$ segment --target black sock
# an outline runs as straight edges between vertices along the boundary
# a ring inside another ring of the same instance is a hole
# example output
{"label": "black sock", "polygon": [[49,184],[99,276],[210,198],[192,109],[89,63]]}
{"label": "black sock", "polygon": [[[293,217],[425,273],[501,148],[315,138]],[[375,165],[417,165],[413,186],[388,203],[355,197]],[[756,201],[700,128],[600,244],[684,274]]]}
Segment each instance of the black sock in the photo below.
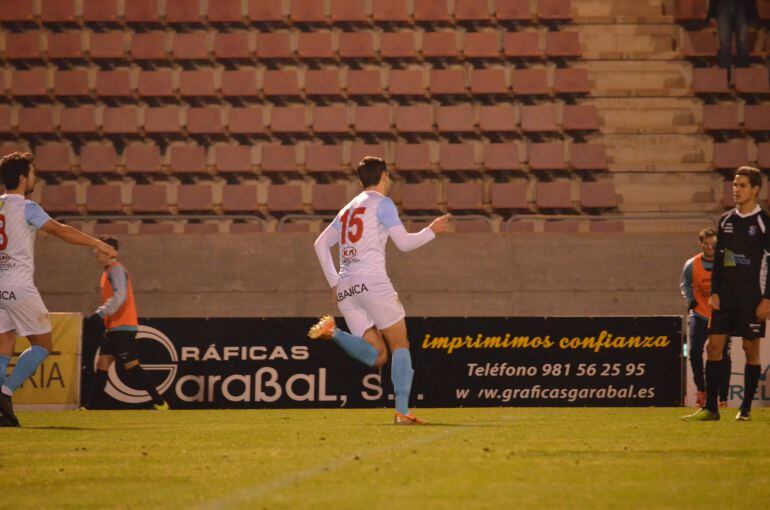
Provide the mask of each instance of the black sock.
{"label": "black sock", "polygon": [[706,403],[706,409],[714,413],[718,413],[718,398],[720,383],[720,372],[722,361],[715,361],[707,360],[705,369],[707,398]]}
{"label": "black sock", "polygon": [[160,396],[150,378],[140,365],[136,365],[127,371],[127,374],[137,383],[139,387],[147,391],[151,397],[154,404],[159,405],[163,403],[163,401]]}
{"label": "black sock", "polygon": [[741,409],[746,410],[750,410],[752,406],[752,402],[757,388],[760,375],[761,367],[760,365],[755,365],[745,364],[744,389],[744,397],[741,405]]}
{"label": "black sock", "polygon": [[108,378],[108,371],[97,370],[93,379],[88,400],[84,407],[88,409],[98,409],[102,406],[104,391]]}
{"label": "black sock", "polygon": [[729,390],[731,371],[731,362],[730,358],[723,355],[721,363],[719,398],[720,401],[727,401],[729,396]]}

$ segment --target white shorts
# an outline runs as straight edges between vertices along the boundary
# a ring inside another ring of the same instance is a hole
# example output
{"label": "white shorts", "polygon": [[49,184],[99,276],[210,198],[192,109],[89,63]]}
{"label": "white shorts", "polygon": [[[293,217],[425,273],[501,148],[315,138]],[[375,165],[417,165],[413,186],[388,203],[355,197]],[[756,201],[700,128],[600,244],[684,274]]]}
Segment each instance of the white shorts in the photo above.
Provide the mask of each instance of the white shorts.
{"label": "white shorts", "polygon": [[51,326],[48,315],[48,311],[38,291],[34,287],[0,286],[0,334],[14,330],[18,336],[40,335],[51,332]]}
{"label": "white shorts", "polygon": [[352,276],[340,280],[337,286],[337,303],[351,333],[360,337],[367,330],[373,326],[381,330],[393,325],[405,318],[405,311],[390,281],[386,278],[366,276]]}

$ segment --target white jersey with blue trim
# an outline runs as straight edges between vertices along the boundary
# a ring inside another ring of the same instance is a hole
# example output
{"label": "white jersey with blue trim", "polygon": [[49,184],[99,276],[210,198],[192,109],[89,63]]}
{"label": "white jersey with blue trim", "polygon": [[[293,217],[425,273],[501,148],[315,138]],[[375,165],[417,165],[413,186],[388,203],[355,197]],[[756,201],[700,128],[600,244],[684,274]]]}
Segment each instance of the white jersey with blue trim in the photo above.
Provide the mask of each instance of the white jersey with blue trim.
{"label": "white jersey with blue trim", "polygon": [[36,233],[51,218],[38,204],[18,194],[3,194],[0,198],[0,285],[9,286],[34,287],[34,248]]}
{"label": "white jersey with blue trim", "polygon": [[339,232],[339,256],[340,264],[339,277],[344,278],[356,275],[387,276],[386,265],[386,246],[389,235],[388,229],[401,224],[397,209],[392,200],[376,191],[362,191],[339,212],[331,226]]}

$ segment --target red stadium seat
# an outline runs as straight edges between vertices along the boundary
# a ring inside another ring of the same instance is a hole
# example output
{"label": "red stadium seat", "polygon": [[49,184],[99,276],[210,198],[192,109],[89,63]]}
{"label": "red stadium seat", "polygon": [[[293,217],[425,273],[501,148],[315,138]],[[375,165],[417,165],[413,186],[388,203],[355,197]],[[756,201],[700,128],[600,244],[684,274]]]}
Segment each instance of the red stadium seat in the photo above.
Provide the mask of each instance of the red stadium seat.
{"label": "red stadium seat", "polygon": [[164,107],[149,107],[144,109],[144,125],[145,131],[149,134],[168,134],[181,133],[180,110],[179,106],[168,106]]}
{"label": "red stadium seat", "polygon": [[265,133],[266,131],[261,107],[231,107],[227,114],[227,124],[229,132],[236,135],[253,135]]}
{"label": "red stadium seat", "polygon": [[11,96],[27,97],[44,96],[48,95],[49,86],[48,83],[48,70],[44,68],[35,68],[27,70],[14,70],[12,75],[11,92]]}
{"label": "red stadium seat", "polygon": [[738,131],[740,128],[738,118],[738,107],[734,104],[707,105],[703,105],[703,126],[706,131]]}
{"label": "red stadium seat", "polygon": [[324,2],[320,2],[316,0],[291,0],[289,12],[289,17],[292,22],[299,23],[321,23],[326,21],[326,15],[324,11]]}
{"label": "red stadium seat", "polygon": [[443,172],[479,173],[478,163],[476,161],[474,145],[469,143],[441,143],[439,146],[439,169]]}
{"label": "red stadium seat", "polygon": [[440,195],[440,184],[437,182],[422,182],[413,184],[409,183],[403,184],[401,189],[402,193],[402,208],[405,212],[428,211],[439,211],[441,198]]}
{"label": "red stadium seat", "polygon": [[588,76],[588,70],[585,68],[558,68],[554,70],[554,92],[557,94],[573,95],[571,94],[590,94],[591,88]]}
{"label": "red stadium seat", "polygon": [[348,203],[348,198],[347,187],[343,184],[315,184],[312,188],[312,201],[311,203],[313,211],[320,213],[324,212],[335,213],[341,210]]}
{"label": "red stadium seat", "polygon": [[333,106],[316,106],[313,110],[313,118],[312,125],[314,133],[335,134],[347,133],[349,129],[348,112],[346,107],[341,105],[335,105]]}
{"label": "red stadium seat", "polygon": [[346,89],[349,96],[379,96],[384,95],[384,91],[382,83],[381,72],[378,70],[367,69],[369,70],[354,70],[352,69],[347,71],[347,82]]}
{"label": "red stadium seat", "polygon": [[686,21],[704,21],[706,18],[708,10],[708,0],[677,0],[674,4],[674,18],[677,22]]}
{"label": "red stadium seat", "polygon": [[358,164],[364,157],[369,156],[378,157],[382,159],[386,159],[386,149],[384,145],[378,144],[370,144],[354,143],[351,147],[349,161],[354,171]]}
{"label": "red stadium seat", "polygon": [[34,152],[35,158],[35,168],[39,174],[67,174],[72,172],[73,152],[69,143],[50,142],[41,144],[36,147]]}
{"label": "red stadium seat", "polygon": [[225,70],[222,72],[221,83],[222,96],[226,97],[253,98],[259,96],[259,89],[257,83],[257,76],[255,71],[251,69],[243,70]]}
{"label": "red stadium seat", "polygon": [[557,132],[557,112],[555,104],[539,104],[535,105],[522,105],[520,108],[522,130],[525,132]]}
{"label": "red stadium seat", "polygon": [[747,104],[744,108],[744,123],[745,127],[748,132],[770,132],[770,105],[765,104],[759,105],[751,105]]}
{"label": "red stadium seat", "polygon": [[512,88],[515,95],[548,95],[547,73],[546,69],[514,69],[511,73]]}
{"label": "red stadium seat", "polygon": [[258,58],[275,59],[289,59],[294,57],[291,45],[291,34],[288,32],[279,32],[257,33],[256,38],[256,54]]}
{"label": "red stadium seat", "polygon": [[307,96],[341,96],[342,92],[341,90],[339,73],[337,69],[324,69],[320,70],[307,70],[305,73],[305,91]]}
{"label": "red stadium seat", "polygon": [[96,113],[94,105],[85,105],[83,106],[68,108],[62,108],[60,111],[60,122],[59,120],[60,129],[63,134],[88,133],[97,133],[96,120]]}
{"label": "red stadium seat", "polygon": [[571,0],[538,0],[537,5],[537,13],[539,20],[546,21],[568,21],[572,19],[571,8]]}
{"label": "red stadium seat", "polygon": [[409,22],[409,15],[406,0],[372,0],[373,12],[373,19],[377,22]]}
{"label": "red stadium seat", "polygon": [[492,106],[479,106],[479,127],[482,132],[505,132],[510,133],[518,131],[517,122],[517,116],[516,107],[511,104],[500,104]]}
{"label": "red stadium seat", "polygon": [[211,184],[183,184],[177,187],[177,208],[180,213],[186,213],[201,212],[205,213],[213,211],[213,190]]}
{"label": "red stadium seat", "polygon": [[579,33],[575,31],[566,31],[550,32],[546,32],[545,49],[545,55],[549,58],[581,58],[581,51],[579,37]]}
{"label": "red stadium seat", "polygon": [[127,98],[132,96],[133,92],[131,86],[131,72],[127,70],[99,70],[96,74],[96,94],[100,97],[120,97]]}
{"label": "red stadium seat", "polygon": [[596,210],[617,208],[619,204],[618,196],[617,196],[613,182],[610,180],[602,180],[604,181],[581,182],[580,189],[580,201],[582,210]]}
{"label": "red stadium seat", "polygon": [[297,34],[298,46],[298,56],[302,59],[331,59],[335,57],[334,53],[332,33],[329,31],[315,31],[313,32],[301,32]]}
{"label": "red stadium seat", "polygon": [[261,144],[261,165],[263,173],[274,174],[288,173],[293,174],[298,172],[296,149],[295,145]]}
{"label": "red stadium seat", "polygon": [[331,20],[335,23],[363,23],[367,21],[367,14],[364,0],[331,0]]}
{"label": "red stadium seat", "polygon": [[138,75],[138,93],[140,97],[174,97],[173,71],[170,69],[149,70],[140,71]]}
{"label": "red stadium seat", "polygon": [[60,213],[69,214],[79,214],[78,205],[76,197],[76,186],[67,184],[63,185],[49,185],[43,186],[41,194],[41,201],[40,205],[48,212],[54,214]]}
{"label": "red stadium seat", "polygon": [[160,151],[157,145],[141,143],[131,143],[126,146],[124,153],[125,166],[128,174],[158,174],[162,173],[162,161]]}
{"label": "red stadium seat", "polygon": [[583,104],[575,105],[565,104],[563,108],[563,116],[562,125],[564,130],[568,132],[577,131],[595,131],[600,129],[597,110],[596,106],[591,104]]}
{"label": "red stadium seat", "polygon": [[102,185],[91,184],[86,189],[86,210],[88,214],[97,213],[106,213],[119,214],[123,213],[122,188],[120,184],[100,184]]}
{"label": "red stadium seat", "polygon": [[209,57],[209,38],[207,32],[192,32],[188,33],[174,33],[172,39],[172,53],[175,60],[207,60]]}
{"label": "red stadium seat", "polygon": [[749,144],[747,139],[737,139],[724,143],[714,143],[714,166],[718,169],[726,169],[733,170],[740,166],[749,164]]}
{"label": "red stadium seat", "polygon": [[198,23],[202,21],[202,16],[199,8],[199,4],[198,0],[166,0],[165,18],[169,24],[192,23]]}
{"label": "red stadium seat", "polygon": [[187,117],[186,126],[188,134],[219,134],[224,131],[224,127],[222,111],[219,106],[212,106],[210,107],[190,107],[187,111]]}
{"label": "red stadium seat", "polygon": [[131,207],[134,214],[163,214],[168,213],[167,190],[166,185],[150,184],[136,184],[131,187],[132,194]]}
{"label": "red stadium seat", "polygon": [[455,9],[454,14],[457,21],[484,21],[490,19],[489,7],[486,2],[480,2],[476,0],[455,0]]}
{"label": "red stadium seat", "polygon": [[416,22],[447,22],[451,21],[448,11],[447,0],[414,0],[414,17]]}
{"label": "red stadium seat", "polygon": [[433,173],[431,158],[430,146],[423,144],[411,144],[397,143],[395,146],[395,165],[397,173],[424,173],[428,172]]}
{"label": "red stadium seat", "polygon": [[712,67],[710,68],[693,68],[693,75],[692,88],[695,93],[718,94],[728,94],[729,90],[727,70],[723,68]]}
{"label": "red stadium seat", "polygon": [[410,30],[405,30],[396,32],[382,32],[380,35],[380,52],[383,59],[413,59],[417,58],[416,42],[416,35],[414,31]]}
{"label": "red stadium seat", "polygon": [[81,172],[85,174],[117,174],[118,158],[114,147],[111,143],[95,142],[85,144],[81,149],[79,159]]}
{"label": "red stadium seat", "polygon": [[515,143],[489,143],[483,145],[484,156],[483,159],[483,165],[486,170],[490,172],[505,172],[521,170],[520,158],[518,145]]}
{"label": "red stadium seat", "polygon": [[424,32],[422,39],[422,53],[425,58],[458,58],[460,55],[457,40],[457,35],[455,31],[450,31],[444,30],[439,32]]}
{"label": "red stadium seat", "polygon": [[254,51],[250,33],[246,31],[237,31],[235,32],[217,32],[214,36],[214,40],[213,55],[216,60],[239,59],[250,59]]}
{"label": "red stadium seat", "polygon": [[722,204],[725,209],[729,209],[735,207],[735,202],[733,192],[733,185],[732,181],[723,181],[722,186]]}
{"label": "red stadium seat", "polygon": [[33,22],[36,16],[35,3],[28,0],[4,0],[2,8],[0,11],[0,22]]}
{"label": "red stadium seat", "polygon": [[473,132],[475,128],[474,110],[472,104],[462,104],[455,106],[437,106],[435,109],[435,116],[437,127],[440,132],[453,132],[457,133],[464,132]]}
{"label": "red stadium seat", "polygon": [[272,22],[272,23],[285,21],[285,15],[283,9],[282,0],[249,0],[248,5],[248,16],[249,20],[259,23]]}
{"label": "red stadium seat", "polygon": [[682,42],[682,51],[684,56],[688,58],[693,58],[716,57],[718,46],[718,40],[715,32],[708,30],[694,32],[688,31],[683,31]]}
{"label": "red stadium seat", "polygon": [[140,129],[139,122],[139,109],[135,106],[124,106],[122,107],[105,107],[102,111],[102,130],[106,135],[131,134],[138,134]]}
{"label": "red stadium seat", "polygon": [[475,69],[471,70],[470,81],[470,87],[471,93],[475,95],[480,94],[488,95],[503,94],[510,94],[510,89],[507,84],[506,71],[502,68],[489,68],[487,69]]}
{"label": "red stadium seat", "polygon": [[302,186],[294,184],[273,184],[268,186],[267,191],[267,210],[271,213],[299,213],[304,212],[302,193]]}
{"label": "red stadium seat", "polygon": [[604,144],[599,144],[575,143],[570,146],[570,159],[573,170],[607,170],[606,148]]}
{"label": "red stadium seat", "polygon": [[499,58],[501,50],[500,37],[498,31],[484,31],[482,32],[465,32],[463,39],[463,55],[467,58]]}
{"label": "red stadium seat", "polygon": [[135,60],[163,60],[167,58],[166,41],[166,33],[157,31],[156,32],[138,33],[133,33],[131,39],[131,57]]}
{"label": "red stadium seat", "polygon": [[461,182],[459,183],[451,182],[446,184],[446,199],[447,210],[454,212],[484,212],[484,194],[483,183],[479,182]]}
{"label": "red stadium seat", "polygon": [[538,209],[555,210],[574,210],[574,204],[571,197],[571,185],[570,181],[564,180],[549,182],[537,182],[536,187],[536,204]]}
{"label": "red stadium seat", "polygon": [[306,114],[304,106],[272,106],[271,113],[270,128],[273,133],[304,133],[307,129],[307,123]]}
{"label": "red stadium seat", "polygon": [[222,190],[222,209],[224,213],[255,213],[259,210],[258,195],[258,187],[254,184],[236,184],[238,185],[226,184]]}
{"label": "red stadium seat", "polygon": [[0,105],[0,133],[8,133],[12,132],[12,125],[11,116],[12,108],[7,105]]}
{"label": "red stadium seat", "polygon": [[765,170],[770,169],[770,142],[757,143],[757,162],[760,167]]}
{"label": "red stadium seat", "polygon": [[399,106],[395,107],[394,113],[396,130],[401,133],[405,132],[410,133],[433,133],[433,113],[431,105]]}
{"label": "red stadium seat", "polygon": [[46,0],[41,2],[41,21],[44,23],[75,23],[77,20],[75,5],[75,0]]}
{"label": "red stadium seat", "polygon": [[390,133],[392,129],[393,123],[391,116],[391,110],[389,106],[385,105],[377,105],[375,106],[356,106],[354,113],[354,126],[356,131],[360,133]]}
{"label": "red stadium seat", "polygon": [[14,142],[0,142],[0,157],[16,152],[31,152],[29,148],[25,143],[21,142],[20,143]]}
{"label": "red stadium seat", "polygon": [[89,96],[90,94],[88,74],[88,70],[84,69],[77,69],[73,70],[56,70],[54,73],[54,95],[59,96]]}
{"label": "red stadium seat", "polygon": [[210,23],[239,23],[243,21],[245,13],[242,8],[242,2],[239,0],[218,0],[208,2],[208,7],[207,18]]}
{"label": "red stadium seat", "polygon": [[180,94],[185,97],[207,97],[212,98],[218,96],[215,87],[215,72],[211,69],[202,69],[198,70],[182,70],[179,74],[179,86]]}
{"label": "red stadium seat", "polygon": [[97,60],[106,59],[121,60],[126,58],[127,54],[126,36],[124,32],[120,31],[111,31],[102,33],[92,32],[89,36],[89,54],[91,59]]}
{"label": "red stadium seat", "polygon": [[206,165],[206,152],[205,147],[200,146],[182,145],[173,145],[168,148],[170,168],[172,174],[203,174],[207,172]]}
{"label": "red stadium seat", "polygon": [[54,108],[50,106],[39,106],[31,108],[20,108],[18,111],[18,131],[23,134],[29,133],[42,134],[53,134],[56,128],[54,120]]}
{"label": "red stadium seat", "polygon": [[464,69],[432,69],[429,74],[430,78],[430,91],[432,95],[463,95],[467,93],[466,82],[466,74]]}
{"label": "red stadium seat", "polygon": [[388,89],[391,96],[424,96],[426,92],[423,80],[423,71],[415,69],[402,70],[396,69],[390,69],[388,73]]}
{"label": "red stadium seat", "polygon": [[764,66],[762,67],[740,68],[735,68],[734,73],[734,79],[736,91],[742,94],[770,94],[770,84],[768,76],[768,68]]}
{"label": "red stadium seat", "polygon": [[343,158],[342,147],[338,145],[305,144],[305,168],[309,174],[321,174],[328,173],[337,174],[342,172]]}
{"label": "red stadium seat", "polygon": [[529,185],[528,181],[522,179],[518,179],[507,182],[493,182],[490,186],[490,196],[491,206],[494,211],[529,211],[530,209],[528,198],[528,193]]}
{"label": "red stadium seat", "polygon": [[498,0],[496,8],[496,18],[501,21],[527,22],[532,20],[532,14],[530,8],[530,4],[529,0]]}
{"label": "red stadium seat", "polygon": [[159,0],[132,0],[125,3],[124,18],[127,23],[156,23],[160,19],[159,4]]}
{"label": "red stadium seat", "polygon": [[253,173],[253,152],[251,146],[243,145],[216,145],[214,148],[214,155],[213,162],[217,173],[224,174],[248,174]]}
{"label": "red stadium seat", "polygon": [[339,34],[339,53],[341,58],[346,59],[375,59],[377,56],[374,46],[374,32],[368,31],[362,31],[360,32],[343,32]]}
{"label": "red stadium seat", "polygon": [[264,74],[264,92],[265,96],[300,96],[300,91],[298,81],[298,73],[294,70],[266,70]]}
{"label": "red stadium seat", "polygon": [[522,31],[518,32],[505,32],[503,36],[503,51],[505,56],[520,59],[536,59],[541,57],[541,53],[539,45],[539,34],[535,31]]}
{"label": "red stadium seat", "polygon": [[553,171],[566,170],[567,168],[564,158],[564,142],[549,142],[547,143],[531,143],[527,146],[530,169],[534,171]]}
{"label": "red stadium seat", "polygon": [[67,31],[69,32],[53,33],[47,33],[47,49],[48,57],[53,60],[62,59],[79,59],[84,57],[83,36],[83,32],[79,31]]}

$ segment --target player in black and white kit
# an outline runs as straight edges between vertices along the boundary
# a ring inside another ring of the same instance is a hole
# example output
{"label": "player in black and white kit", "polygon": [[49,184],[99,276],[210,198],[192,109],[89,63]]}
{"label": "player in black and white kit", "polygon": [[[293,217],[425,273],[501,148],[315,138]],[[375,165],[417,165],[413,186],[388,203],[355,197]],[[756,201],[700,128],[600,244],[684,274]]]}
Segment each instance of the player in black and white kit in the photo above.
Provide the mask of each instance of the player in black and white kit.
{"label": "player in black and white kit", "polygon": [[739,167],[733,182],[733,190],[736,207],[720,217],[712,279],[712,293],[710,301],[713,310],[709,328],[709,340],[707,345],[706,384],[706,407],[683,419],[695,421],[711,421],[719,419],[718,404],[717,400],[720,382],[720,365],[724,345],[729,335],[741,336],[746,357],[744,396],[736,420],[747,421],[751,419],[751,407],[761,372],[759,353],[760,339],[764,336],[766,319],[770,316],[770,273],[767,266],[770,253],[770,216],[756,203],[761,186],[761,176],[758,169],[751,167]]}

